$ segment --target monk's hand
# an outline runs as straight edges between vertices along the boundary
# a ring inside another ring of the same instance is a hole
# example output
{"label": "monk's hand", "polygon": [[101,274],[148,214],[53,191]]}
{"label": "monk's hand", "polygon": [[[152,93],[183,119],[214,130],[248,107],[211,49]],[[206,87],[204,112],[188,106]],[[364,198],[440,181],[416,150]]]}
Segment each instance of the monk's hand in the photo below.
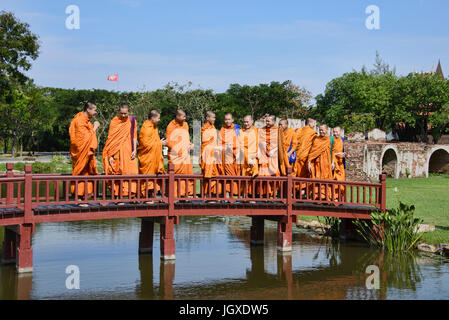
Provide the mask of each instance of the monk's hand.
{"label": "monk's hand", "polygon": [[163,146],[166,146],[168,142],[164,137],[162,140],[161,138],[161,142]]}
{"label": "monk's hand", "polygon": [[190,143],[188,149],[188,151],[190,151],[194,149],[194,144],[192,143]]}
{"label": "monk's hand", "polygon": [[334,170],[335,166],[335,164],[336,163],[332,162],[331,167],[332,170]]}
{"label": "monk's hand", "polygon": [[134,160],[136,157],[136,151],[134,150],[131,155],[131,160]]}
{"label": "monk's hand", "polygon": [[109,164],[112,166],[114,162],[114,157],[110,157],[109,160]]}
{"label": "monk's hand", "polygon": [[99,121],[95,121],[93,125],[94,132],[95,131],[100,127],[100,122]]}

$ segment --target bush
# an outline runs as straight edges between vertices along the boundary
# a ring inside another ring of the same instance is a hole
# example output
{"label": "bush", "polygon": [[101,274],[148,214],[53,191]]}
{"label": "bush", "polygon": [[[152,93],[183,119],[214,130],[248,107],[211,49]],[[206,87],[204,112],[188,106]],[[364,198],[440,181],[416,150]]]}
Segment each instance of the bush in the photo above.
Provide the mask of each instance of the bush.
{"label": "bush", "polygon": [[407,251],[415,247],[417,243],[423,235],[417,232],[419,223],[422,223],[422,219],[414,218],[415,207],[399,202],[399,207],[396,209],[387,210],[385,214],[378,211],[371,214],[372,220],[369,222],[357,219],[354,222],[357,227],[357,232],[367,241],[370,246],[382,248],[391,251]]}

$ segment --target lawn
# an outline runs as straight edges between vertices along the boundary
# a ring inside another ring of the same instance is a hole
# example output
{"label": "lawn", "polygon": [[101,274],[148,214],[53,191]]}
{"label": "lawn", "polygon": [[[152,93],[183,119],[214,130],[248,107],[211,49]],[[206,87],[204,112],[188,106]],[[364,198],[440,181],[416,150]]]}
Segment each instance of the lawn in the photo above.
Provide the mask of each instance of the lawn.
{"label": "lawn", "polygon": [[443,175],[426,178],[402,179],[387,179],[387,208],[396,207],[399,201],[409,204],[415,205],[416,209],[416,216],[424,220],[425,224],[435,225],[436,228],[434,232],[429,232],[425,233],[423,239],[425,242],[437,244],[440,243],[449,243],[449,175]]}
{"label": "lawn", "polygon": [[[422,219],[425,224],[435,225],[436,228],[434,232],[425,232],[423,238],[423,242],[434,244],[445,243],[449,243],[449,175],[441,175],[427,178],[397,179],[387,179],[387,208],[394,208],[398,206],[399,201],[406,203],[415,205],[415,216]],[[309,216],[300,216],[299,219],[307,221],[318,220],[317,217]]]}

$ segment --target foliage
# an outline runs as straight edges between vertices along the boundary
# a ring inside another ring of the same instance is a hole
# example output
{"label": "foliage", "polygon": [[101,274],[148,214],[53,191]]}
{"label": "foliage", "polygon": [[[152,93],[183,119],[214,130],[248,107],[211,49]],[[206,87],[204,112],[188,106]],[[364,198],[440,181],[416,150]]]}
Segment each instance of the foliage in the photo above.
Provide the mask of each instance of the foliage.
{"label": "foliage", "polygon": [[22,85],[26,83],[28,79],[23,72],[28,71],[31,67],[30,59],[35,60],[39,54],[39,49],[38,36],[30,32],[28,23],[22,23],[16,18],[12,12],[1,11],[0,16],[0,46],[1,50],[0,69],[0,90],[3,98],[17,85]]}
{"label": "foliage", "polygon": [[327,236],[328,235],[333,238],[336,237],[338,237],[340,233],[340,229],[341,219],[336,217],[322,217],[324,221],[325,222],[321,222],[321,217],[317,216],[319,222],[324,224],[330,226],[330,228],[327,232]]}
{"label": "foliage", "polygon": [[427,142],[428,124],[432,126],[432,134],[436,140],[449,129],[449,80],[444,79],[437,74],[423,74],[411,73],[406,76],[399,77],[395,75],[395,70],[390,68],[376,52],[376,62],[373,70],[368,71],[364,66],[360,72],[354,71],[343,75],[330,81],[327,85],[324,93],[316,96],[316,106],[312,111],[320,121],[332,126],[342,125],[346,132],[357,131],[365,132],[376,127],[385,131],[394,130],[399,122],[407,127],[414,128],[418,131],[419,141]]}
{"label": "foliage", "polygon": [[358,219],[353,222],[357,227],[357,232],[367,241],[370,246],[382,248],[389,251],[407,251],[413,248],[421,238],[423,235],[417,232],[418,226],[423,221],[418,218],[414,218],[414,213],[415,209],[414,204],[410,206],[401,202],[400,201],[399,207],[395,209],[387,210],[385,214],[378,211],[371,214],[371,221],[368,222]]}

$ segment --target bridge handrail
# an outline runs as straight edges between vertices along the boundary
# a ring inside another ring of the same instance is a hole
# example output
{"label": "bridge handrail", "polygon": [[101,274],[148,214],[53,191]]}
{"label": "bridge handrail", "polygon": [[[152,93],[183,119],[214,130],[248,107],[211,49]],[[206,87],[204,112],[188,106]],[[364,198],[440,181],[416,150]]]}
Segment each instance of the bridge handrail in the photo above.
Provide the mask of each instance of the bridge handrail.
{"label": "bridge handrail", "polygon": [[[280,202],[288,205],[290,213],[294,202],[335,204],[353,204],[365,206],[373,206],[385,212],[385,198],[386,192],[385,175],[380,175],[378,183],[311,179],[291,176],[291,167],[287,176],[260,176],[256,177],[244,176],[217,176],[209,179],[200,174],[175,174],[173,164],[169,164],[169,172],[164,174],[148,175],[112,175],[76,176],[61,174],[32,174],[31,165],[25,165],[25,175],[16,175],[12,172],[13,164],[7,164],[6,176],[0,178],[0,186],[6,185],[6,196],[4,196],[5,190],[1,189],[0,200],[0,208],[6,208],[15,207],[30,211],[41,205],[52,204],[76,204],[83,197],[78,195],[78,185],[92,182],[95,191],[92,196],[85,191],[83,202],[96,202],[104,204],[120,201],[161,201],[170,205],[169,211],[174,212],[174,202],[180,200],[223,200],[217,192],[211,196],[211,192],[204,189],[206,185],[215,181],[216,186],[224,190],[229,185],[232,195],[228,200],[232,203],[239,201]],[[150,195],[137,192],[135,199],[123,194],[123,185],[136,183],[136,191],[146,187],[148,192],[150,185],[158,184],[161,194],[159,198],[156,194]],[[181,195],[179,189],[176,195],[173,189],[178,184],[184,184],[189,188],[193,184],[194,192]],[[112,191],[112,183],[119,189],[118,195]],[[63,196],[60,195],[60,183],[55,182],[62,182]],[[40,191],[41,184],[45,187],[44,193]],[[262,197],[266,191],[271,195]],[[28,220],[32,213],[27,212]],[[51,183],[54,189],[50,191]],[[257,191],[260,196],[256,196]],[[100,185],[102,189],[100,194]]]}

